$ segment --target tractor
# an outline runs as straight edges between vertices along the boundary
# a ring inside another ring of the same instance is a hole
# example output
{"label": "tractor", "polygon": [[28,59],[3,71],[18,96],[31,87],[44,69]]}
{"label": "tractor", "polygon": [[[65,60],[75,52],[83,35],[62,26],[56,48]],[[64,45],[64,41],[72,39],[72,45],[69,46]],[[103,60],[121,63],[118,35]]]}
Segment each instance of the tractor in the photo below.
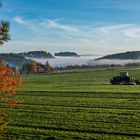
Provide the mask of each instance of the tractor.
{"label": "tractor", "polygon": [[129,76],[129,73],[127,72],[123,72],[121,73],[119,74],[121,75],[113,77],[110,81],[111,84],[114,85],[136,85],[140,84],[140,80],[134,80],[134,78]]}

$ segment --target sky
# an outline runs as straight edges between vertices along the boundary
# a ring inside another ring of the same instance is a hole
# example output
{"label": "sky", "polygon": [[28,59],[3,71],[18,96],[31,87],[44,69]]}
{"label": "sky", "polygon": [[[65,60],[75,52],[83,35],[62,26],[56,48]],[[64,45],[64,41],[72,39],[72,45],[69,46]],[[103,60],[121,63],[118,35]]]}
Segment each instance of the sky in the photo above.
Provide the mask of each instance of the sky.
{"label": "sky", "polygon": [[129,51],[135,51],[140,50],[140,0],[3,0],[3,6],[0,10],[0,20],[6,20],[10,22],[10,30],[11,40],[0,47],[0,52],[20,52],[35,51],[39,50],[53,53],[63,51],[71,51],[76,52],[79,54],[99,54],[99,55],[115,53]]}

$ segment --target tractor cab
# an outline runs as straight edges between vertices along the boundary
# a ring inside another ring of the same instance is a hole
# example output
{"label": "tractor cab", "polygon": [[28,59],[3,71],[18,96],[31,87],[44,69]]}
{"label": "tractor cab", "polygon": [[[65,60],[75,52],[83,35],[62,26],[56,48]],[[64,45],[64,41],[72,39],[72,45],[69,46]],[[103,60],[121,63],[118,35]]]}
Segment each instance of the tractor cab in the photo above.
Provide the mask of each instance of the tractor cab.
{"label": "tractor cab", "polygon": [[124,78],[125,77],[129,77],[129,73],[127,72],[122,72],[121,74],[120,72],[120,77]]}
{"label": "tractor cab", "polygon": [[120,73],[120,74],[121,75],[113,77],[110,81],[111,84],[114,85],[135,85],[136,83],[134,79],[132,78],[134,77],[130,77],[128,72],[124,72]]}

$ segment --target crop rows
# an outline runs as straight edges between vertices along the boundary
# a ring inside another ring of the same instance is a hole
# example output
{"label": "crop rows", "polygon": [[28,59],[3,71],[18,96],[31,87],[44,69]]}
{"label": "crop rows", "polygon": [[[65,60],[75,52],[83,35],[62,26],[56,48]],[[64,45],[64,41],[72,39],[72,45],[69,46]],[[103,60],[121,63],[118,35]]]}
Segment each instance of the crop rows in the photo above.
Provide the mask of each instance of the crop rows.
{"label": "crop rows", "polygon": [[[106,134],[114,139],[120,137],[131,137],[129,138],[136,137],[134,138],[140,137],[140,119],[139,121],[140,115],[140,98],[138,98],[140,95],[137,93],[131,93],[121,94],[121,97],[114,93],[96,93],[92,92],[88,93],[82,93],[76,92],[70,93],[60,92],[56,93],[50,92],[45,92],[34,92],[28,93],[27,97],[25,94],[19,96],[20,99],[24,100],[24,102],[18,105],[16,109],[12,110],[14,115],[13,114],[14,121],[8,129],[7,131],[7,135],[12,135],[17,136],[21,134],[26,134],[26,137],[31,137],[36,136],[37,133],[42,136],[41,139],[44,139],[50,136],[54,136],[63,138],[67,137],[71,138],[78,137],[74,134],[80,133],[78,135],[79,139],[86,139],[93,138],[98,139],[106,137]],[[61,132],[61,135],[54,133],[55,132]],[[17,131],[12,131],[15,129],[20,129]],[[89,137],[84,136],[89,134]],[[38,131],[36,133],[34,131]],[[30,129],[30,131],[27,130]]]}
{"label": "crop rows", "polygon": [[[47,140],[56,139],[61,140],[80,139],[111,140],[140,140],[140,86],[112,86],[106,84],[106,79],[110,78],[109,71],[107,75],[100,78],[102,71],[98,72],[94,71],[96,72],[79,73],[42,76],[43,75],[31,76],[25,79],[25,92],[16,96],[23,101],[14,109],[10,109],[13,114],[13,122],[8,128],[5,135],[4,134],[3,139],[18,140],[22,139],[29,140],[33,139],[40,140]],[[138,75],[137,69],[131,73],[135,75]],[[119,71],[112,71],[113,74]],[[80,82],[76,82],[80,77]],[[90,76],[92,75],[96,76],[93,78]],[[99,78],[99,81],[95,80]],[[99,83],[95,84],[94,82]]]}

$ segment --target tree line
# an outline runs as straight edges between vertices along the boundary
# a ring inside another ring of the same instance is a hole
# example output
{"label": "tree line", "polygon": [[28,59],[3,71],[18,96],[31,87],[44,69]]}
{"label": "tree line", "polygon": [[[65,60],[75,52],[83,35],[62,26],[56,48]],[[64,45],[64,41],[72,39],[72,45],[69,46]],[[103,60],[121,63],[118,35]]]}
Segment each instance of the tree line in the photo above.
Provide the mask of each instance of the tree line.
{"label": "tree line", "polygon": [[30,74],[45,73],[51,73],[53,71],[53,67],[50,65],[48,61],[46,61],[45,65],[39,63],[34,60],[31,60],[31,63],[28,63],[24,64],[20,71],[21,74]]}

